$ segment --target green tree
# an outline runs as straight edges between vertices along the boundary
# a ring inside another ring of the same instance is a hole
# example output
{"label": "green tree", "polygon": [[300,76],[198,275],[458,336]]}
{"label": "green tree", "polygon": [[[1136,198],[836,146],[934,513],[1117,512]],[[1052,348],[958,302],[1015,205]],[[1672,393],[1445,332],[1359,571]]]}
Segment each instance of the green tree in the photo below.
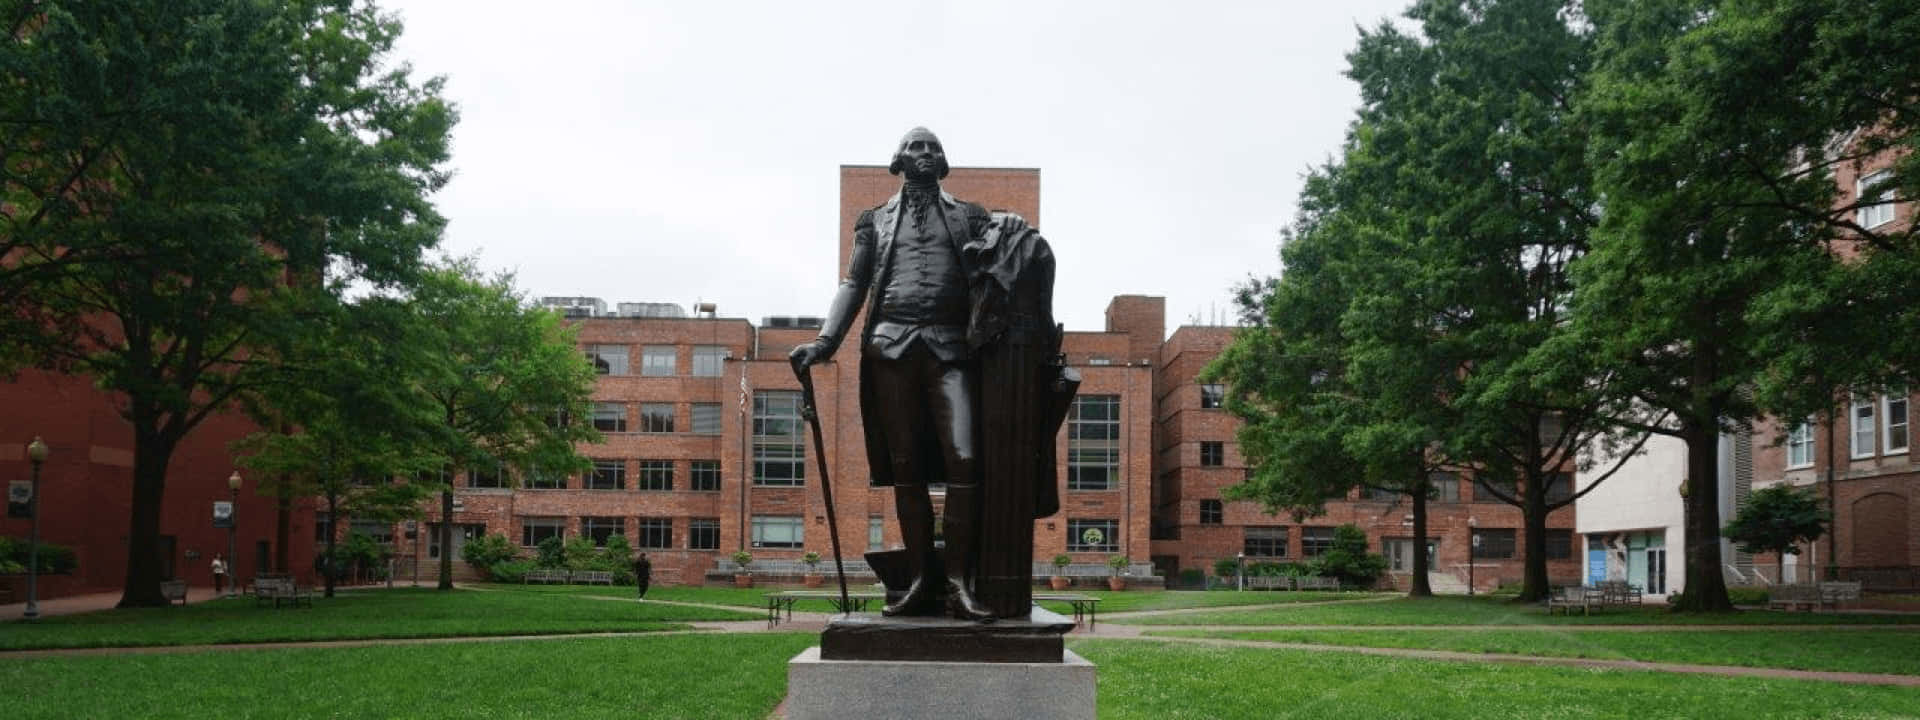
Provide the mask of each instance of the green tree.
{"label": "green tree", "polygon": [[[579,418],[586,418],[596,375],[574,341],[574,331],[553,312],[531,306],[513,288],[510,276],[483,277],[471,260],[459,259],[427,270],[406,300],[416,317],[405,340],[429,358],[429,369],[416,386],[433,418],[432,449],[447,460],[446,476],[500,462],[526,472],[559,473],[585,470],[589,462],[575,450],[575,443],[600,441],[600,434]],[[438,529],[441,547],[451,547],[453,488],[442,485]],[[438,589],[452,590],[452,553],[441,554]]]}
{"label": "green tree", "polygon": [[1784,582],[1784,559],[1787,554],[1799,554],[1799,545],[1822,536],[1833,518],[1810,489],[1778,484],[1752,492],[1733,520],[1722,532],[1723,536],[1738,544],[1741,551],[1751,553],[1776,552],[1776,579]]}
{"label": "green tree", "polygon": [[1309,567],[1315,575],[1338,577],[1343,586],[1369,588],[1387,568],[1387,561],[1382,555],[1368,552],[1368,539],[1364,530],[1353,524],[1348,523],[1335,528],[1332,546],[1311,560]]}
{"label": "green tree", "polygon": [[227,0],[15,1],[0,3],[11,41],[0,45],[0,207],[0,247],[8,259],[1,273],[0,364],[31,364],[92,377],[131,425],[134,453],[123,606],[161,606],[159,560],[148,550],[157,543],[169,461],[182,439],[204,420],[279,377],[279,369],[259,360],[254,349],[299,320],[278,297],[296,291],[335,295],[349,282],[377,286],[406,281],[444,224],[425,197],[444,183],[448,132],[455,119],[435,80],[415,85],[407,69],[382,67],[400,25],[366,5],[352,2]]}

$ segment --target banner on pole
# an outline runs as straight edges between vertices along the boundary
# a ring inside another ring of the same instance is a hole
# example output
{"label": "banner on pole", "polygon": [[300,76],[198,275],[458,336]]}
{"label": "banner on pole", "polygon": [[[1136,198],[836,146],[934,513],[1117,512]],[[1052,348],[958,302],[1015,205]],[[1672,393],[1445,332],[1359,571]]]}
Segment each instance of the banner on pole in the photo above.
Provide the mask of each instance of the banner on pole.
{"label": "banner on pole", "polygon": [[213,506],[213,527],[222,529],[234,527],[233,505],[232,501],[214,501]]}
{"label": "banner on pole", "polygon": [[30,507],[29,503],[32,499],[33,489],[31,481],[15,480],[9,482],[7,496],[8,504],[7,517],[14,518],[26,518],[31,517]]}

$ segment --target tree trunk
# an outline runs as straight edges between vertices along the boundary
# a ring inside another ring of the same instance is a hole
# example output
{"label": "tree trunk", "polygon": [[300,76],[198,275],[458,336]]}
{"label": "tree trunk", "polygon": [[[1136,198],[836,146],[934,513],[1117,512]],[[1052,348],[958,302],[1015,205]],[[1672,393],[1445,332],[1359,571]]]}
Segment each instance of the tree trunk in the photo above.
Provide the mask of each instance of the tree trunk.
{"label": "tree trunk", "polygon": [[152,430],[154,422],[142,422],[136,417],[134,445],[133,489],[127,540],[127,567],[123,588],[123,595],[116,607],[165,607],[170,603],[160,591],[162,561],[156,551],[159,546],[160,520],[168,463],[177,444],[177,438],[169,438]]}
{"label": "tree trunk", "polygon": [[[276,520],[274,562],[273,572],[291,575],[290,553],[289,546],[292,498],[281,496],[276,500]],[[282,482],[283,489],[288,480],[283,477]]]}
{"label": "tree trunk", "polygon": [[324,556],[325,560],[323,572],[324,597],[332,599],[335,595],[335,579],[337,570],[335,566],[338,560],[335,550],[335,539],[340,518],[337,509],[337,493],[329,492],[326,497],[328,509],[329,526],[324,548]]}
{"label": "tree trunk", "polygon": [[1718,441],[1717,408],[1710,407],[1699,417],[1683,420],[1682,433],[1687,446],[1686,542],[1685,586],[1681,600],[1674,604],[1674,610],[1682,612],[1723,612],[1732,610],[1722,570],[1718,497]]}
{"label": "tree trunk", "polygon": [[438,590],[453,590],[452,573],[452,557],[453,491],[449,488],[442,491],[441,500],[440,547]]}
{"label": "tree trunk", "polygon": [[1545,540],[1547,508],[1546,496],[1546,478],[1539,472],[1537,462],[1534,467],[1527,468],[1524,474],[1526,485],[1521,505],[1523,526],[1523,586],[1515,602],[1533,603],[1545,600],[1550,593],[1545,552]]}
{"label": "tree trunk", "polygon": [[1413,574],[1408,597],[1432,597],[1429,579],[1430,569],[1427,556],[1427,486],[1423,476],[1414,486],[1412,497],[1413,535]]}

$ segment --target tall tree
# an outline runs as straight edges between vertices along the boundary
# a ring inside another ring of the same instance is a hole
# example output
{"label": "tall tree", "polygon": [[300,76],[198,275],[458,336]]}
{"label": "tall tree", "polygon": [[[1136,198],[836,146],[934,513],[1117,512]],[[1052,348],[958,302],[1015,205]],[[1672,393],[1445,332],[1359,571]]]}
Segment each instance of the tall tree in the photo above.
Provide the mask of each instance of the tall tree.
{"label": "tall tree", "polygon": [[83,2],[14,0],[0,6],[13,38],[0,52],[0,153],[5,153],[0,246],[8,252],[0,284],[12,323],[0,337],[0,361],[25,362],[89,376],[116,397],[119,412],[132,425],[134,468],[123,606],[164,605],[156,546],[168,463],[182,439],[210,415],[229,408],[280,372],[252,349],[296,320],[273,297],[288,292],[335,293],[348,280],[381,286],[407,279],[444,224],[425,197],[444,183],[448,132],[455,118],[434,80],[415,85],[407,69],[382,67],[400,26],[367,4],[342,0],[142,0]]}
{"label": "tall tree", "polygon": [[[524,472],[563,473],[585,470],[588,462],[576,450],[576,443],[601,440],[599,433],[586,421],[596,375],[574,340],[574,331],[553,312],[531,306],[514,289],[509,276],[484,277],[470,260],[461,259],[428,270],[407,299],[416,317],[405,340],[427,355],[432,368],[422,376],[418,389],[433,414],[433,449],[447,460],[445,477],[500,462]],[[442,486],[440,500],[439,542],[442,549],[438,588],[452,589],[453,492],[451,486]]]}

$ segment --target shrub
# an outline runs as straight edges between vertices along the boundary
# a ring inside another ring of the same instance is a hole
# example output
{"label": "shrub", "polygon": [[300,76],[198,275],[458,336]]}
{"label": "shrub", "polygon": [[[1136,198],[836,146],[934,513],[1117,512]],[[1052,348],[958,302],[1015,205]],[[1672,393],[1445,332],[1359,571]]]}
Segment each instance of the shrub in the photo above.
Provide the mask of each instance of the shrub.
{"label": "shrub", "polygon": [[538,568],[556,568],[564,565],[565,559],[564,541],[559,536],[549,536],[539,542],[536,546],[536,554],[535,563]]}
{"label": "shrub", "polygon": [[1342,584],[1363,587],[1371,586],[1388,565],[1383,555],[1367,552],[1367,538],[1363,530],[1352,524],[1344,524],[1335,529],[1332,547],[1312,560],[1310,566],[1315,574],[1338,578]]}
{"label": "shrub", "polygon": [[1205,581],[1205,574],[1200,568],[1183,568],[1179,574],[1179,582],[1182,587],[1198,587],[1204,585]]}
{"label": "shrub", "polygon": [[[66,546],[40,541],[37,548],[39,574],[68,574],[77,569],[77,559],[73,550]],[[24,539],[0,537],[0,574],[26,574],[30,551],[29,543]]]}
{"label": "shrub", "polygon": [[821,557],[819,553],[814,551],[807,551],[801,558],[802,562],[809,566],[810,570],[817,569],[817,565],[821,561]]}
{"label": "shrub", "polygon": [[1215,575],[1221,577],[1232,577],[1236,576],[1239,570],[1239,562],[1237,558],[1229,557],[1224,557],[1216,560],[1213,565]]}
{"label": "shrub", "polygon": [[741,572],[746,572],[752,561],[753,557],[751,553],[745,550],[740,550],[733,553],[730,558],[738,567]]}
{"label": "shrub", "polygon": [[602,554],[591,537],[583,536],[575,536],[564,541],[562,550],[564,566],[570,570],[592,570],[603,569],[598,566],[603,564],[600,557]]}
{"label": "shrub", "polygon": [[525,560],[511,560],[490,565],[489,575],[493,581],[507,583],[518,583],[523,581],[526,573],[534,568],[533,562]]}
{"label": "shrub", "polygon": [[484,575],[493,577],[492,567],[515,559],[519,553],[519,548],[509,540],[504,533],[495,533],[474,540],[463,545],[461,550],[462,558],[469,566]]}
{"label": "shrub", "polygon": [[1072,564],[1072,557],[1066,554],[1058,554],[1052,558],[1052,564],[1057,570],[1061,570]]}
{"label": "shrub", "polygon": [[1727,591],[1730,601],[1736,605],[1766,605],[1770,600],[1770,592],[1767,588],[1759,587],[1729,587]]}
{"label": "shrub", "polygon": [[1126,557],[1121,555],[1113,555],[1107,560],[1107,564],[1116,576],[1123,574],[1130,564],[1130,560]]}

